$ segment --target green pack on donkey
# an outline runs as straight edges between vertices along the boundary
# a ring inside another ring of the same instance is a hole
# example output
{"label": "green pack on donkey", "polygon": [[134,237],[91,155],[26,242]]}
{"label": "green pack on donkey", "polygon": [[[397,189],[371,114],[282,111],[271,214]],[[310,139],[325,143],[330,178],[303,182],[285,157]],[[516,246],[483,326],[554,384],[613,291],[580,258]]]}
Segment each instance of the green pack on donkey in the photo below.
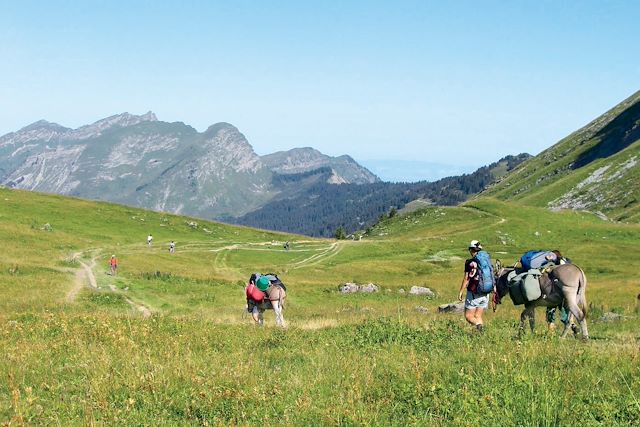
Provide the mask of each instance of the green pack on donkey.
{"label": "green pack on donkey", "polygon": [[546,273],[550,272],[556,265],[566,264],[569,261],[561,255],[559,251],[531,250],[522,255],[519,262],[507,277],[509,293],[514,305],[521,305],[527,302],[534,301],[542,297],[544,298],[554,291]]}

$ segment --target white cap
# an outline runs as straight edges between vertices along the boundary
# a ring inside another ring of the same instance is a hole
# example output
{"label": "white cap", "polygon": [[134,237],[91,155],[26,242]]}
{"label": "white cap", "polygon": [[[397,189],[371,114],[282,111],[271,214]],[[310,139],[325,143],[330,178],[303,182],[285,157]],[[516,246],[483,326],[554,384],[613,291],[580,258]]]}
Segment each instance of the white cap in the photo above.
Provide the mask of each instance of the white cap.
{"label": "white cap", "polygon": [[482,247],[479,241],[477,240],[472,240],[469,245],[469,249],[473,248],[474,249],[482,249]]}

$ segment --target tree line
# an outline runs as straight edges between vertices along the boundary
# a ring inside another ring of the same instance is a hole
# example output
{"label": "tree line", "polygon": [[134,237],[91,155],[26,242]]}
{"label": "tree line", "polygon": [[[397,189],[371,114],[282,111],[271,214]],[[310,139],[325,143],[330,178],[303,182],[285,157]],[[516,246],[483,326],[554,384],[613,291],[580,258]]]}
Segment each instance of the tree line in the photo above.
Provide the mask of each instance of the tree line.
{"label": "tree line", "polygon": [[230,221],[241,224],[266,229],[296,233],[318,237],[334,237],[339,227],[346,234],[365,229],[376,223],[382,216],[386,216],[416,199],[426,199],[435,205],[456,205],[466,200],[469,196],[479,193],[503,175],[531,156],[527,154],[521,154],[517,156],[508,156],[490,165],[479,168],[474,173],[444,178],[433,182],[395,183],[383,182],[367,184],[330,184],[326,182],[332,172],[330,168],[323,168],[310,172],[282,175],[274,177],[280,183],[293,184],[297,182],[307,181],[315,174],[315,182],[293,197],[276,199],[259,209]]}

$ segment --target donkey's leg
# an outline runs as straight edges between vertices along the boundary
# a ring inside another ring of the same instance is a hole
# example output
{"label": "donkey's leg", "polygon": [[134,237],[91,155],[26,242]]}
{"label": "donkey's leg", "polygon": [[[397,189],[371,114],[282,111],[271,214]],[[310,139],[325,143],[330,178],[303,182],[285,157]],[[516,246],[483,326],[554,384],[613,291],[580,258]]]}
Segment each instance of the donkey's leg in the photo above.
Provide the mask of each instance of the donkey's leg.
{"label": "donkey's leg", "polygon": [[525,321],[528,316],[528,312],[529,308],[525,306],[525,307],[521,314],[520,319],[520,323],[519,327],[518,338],[521,338],[524,333],[525,329]]}
{"label": "donkey's leg", "polygon": [[532,306],[530,310],[529,319],[529,325],[532,333],[534,332],[535,324],[535,308]]}
{"label": "donkey's leg", "polygon": [[583,312],[579,307],[576,302],[575,294],[572,298],[567,298],[566,303],[568,308],[570,312],[569,319],[569,324],[570,326],[572,316],[579,322],[582,335],[584,339],[588,339],[588,333],[586,321],[585,316]]}
{"label": "donkey's leg", "polygon": [[275,301],[271,301],[275,315],[276,321],[276,325],[279,326],[284,327],[284,319],[282,313],[282,308],[280,304],[280,301],[276,300]]}

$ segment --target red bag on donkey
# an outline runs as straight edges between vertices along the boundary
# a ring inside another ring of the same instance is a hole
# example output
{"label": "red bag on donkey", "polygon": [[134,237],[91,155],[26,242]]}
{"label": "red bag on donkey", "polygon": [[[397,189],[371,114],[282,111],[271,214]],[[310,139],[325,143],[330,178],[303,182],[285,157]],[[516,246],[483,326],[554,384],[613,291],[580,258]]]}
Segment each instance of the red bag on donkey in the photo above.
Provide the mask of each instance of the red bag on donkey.
{"label": "red bag on donkey", "polygon": [[252,283],[251,283],[247,286],[246,291],[246,296],[247,298],[259,303],[263,301],[265,297],[265,293],[260,290]]}

